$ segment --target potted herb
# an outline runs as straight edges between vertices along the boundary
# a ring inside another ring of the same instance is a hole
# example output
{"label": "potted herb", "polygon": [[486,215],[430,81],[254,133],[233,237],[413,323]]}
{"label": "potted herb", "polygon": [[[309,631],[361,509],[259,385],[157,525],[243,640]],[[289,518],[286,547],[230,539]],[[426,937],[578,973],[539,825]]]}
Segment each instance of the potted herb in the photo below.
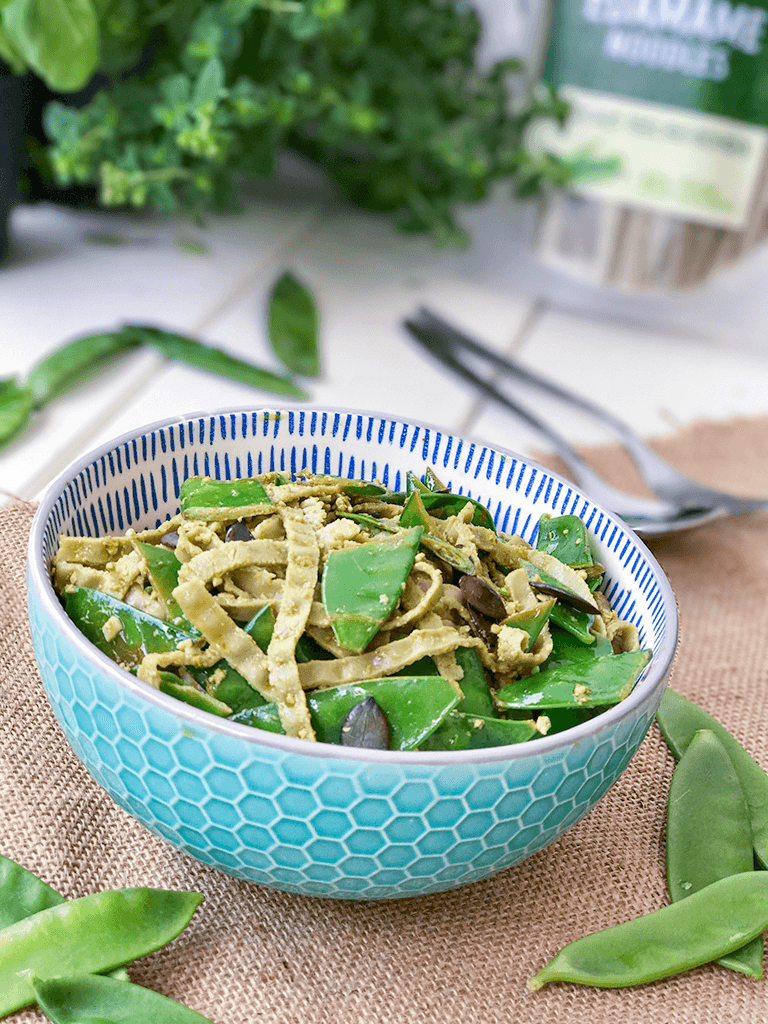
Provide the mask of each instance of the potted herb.
{"label": "potted herb", "polygon": [[7,226],[11,211],[17,200],[19,175],[21,166],[25,101],[25,81],[14,74],[0,62],[0,260],[5,257],[8,243]]}
{"label": "potted herb", "polygon": [[[561,166],[548,157],[533,159],[523,144],[523,133],[531,119],[563,113],[552,94],[513,107],[509,77],[520,69],[515,61],[500,61],[483,71],[476,60],[481,24],[475,10],[458,0],[11,0],[2,11],[5,37],[14,29],[14,54],[56,89],[76,88],[93,72],[105,77],[91,101],[79,106],[62,97],[48,104],[44,121],[48,139],[41,163],[61,186],[91,185],[104,206],[152,207],[166,213],[182,211],[194,217],[232,206],[240,175],[270,175],[280,152],[289,148],[317,162],[353,202],[371,209],[391,212],[404,230],[430,231],[439,242],[456,244],[465,238],[455,218],[458,205],[484,198],[495,181],[506,180],[523,192],[564,175]],[[49,6],[76,15],[84,43],[73,68],[61,59],[68,46],[47,22]]]}

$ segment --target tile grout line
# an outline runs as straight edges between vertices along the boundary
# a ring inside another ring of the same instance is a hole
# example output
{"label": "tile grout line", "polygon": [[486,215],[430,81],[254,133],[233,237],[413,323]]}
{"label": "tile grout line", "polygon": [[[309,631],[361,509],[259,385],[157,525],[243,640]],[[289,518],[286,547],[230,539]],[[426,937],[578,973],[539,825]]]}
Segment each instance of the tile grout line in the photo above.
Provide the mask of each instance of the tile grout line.
{"label": "tile grout line", "polygon": [[[150,366],[144,370],[115,398],[112,407],[90,422],[69,444],[20,488],[18,496],[28,500],[35,500],[53,478],[75,458],[90,447],[89,440],[106,429],[118,410],[140,396],[143,390],[162,369],[173,360],[158,354],[153,358]],[[262,277],[270,265],[278,263],[297,250],[316,234],[332,214],[333,207],[328,204],[320,204],[265,257],[237,281],[233,287],[206,312],[197,318],[189,327],[190,333],[199,334],[209,329],[224,312],[245,293],[251,285]]]}
{"label": "tile grout line", "polygon": [[[505,352],[511,355],[517,354],[521,351],[528,339],[550,308],[549,302],[545,299],[534,299],[520,326],[514,331]],[[473,426],[485,410],[488,400],[476,393],[473,399],[469,409],[457,427],[457,434],[470,434]],[[495,383],[499,377],[499,372],[494,372],[487,380]]]}
{"label": "tile grout line", "polygon": [[221,299],[205,314],[201,315],[191,328],[192,332],[199,333],[208,330],[225,311],[247,292],[251,285],[262,276],[268,265],[276,263],[296,252],[320,230],[333,216],[331,204],[320,204],[313,212],[307,216],[306,220],[287,235],[283,242],[277,245],[274,251],[232,287],[228,294]]}

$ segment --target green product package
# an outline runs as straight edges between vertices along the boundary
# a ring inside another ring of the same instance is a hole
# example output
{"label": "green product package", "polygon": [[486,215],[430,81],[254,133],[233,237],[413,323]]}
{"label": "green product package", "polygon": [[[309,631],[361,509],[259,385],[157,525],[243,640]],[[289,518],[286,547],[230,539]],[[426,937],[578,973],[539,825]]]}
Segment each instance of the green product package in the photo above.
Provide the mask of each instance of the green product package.
{"label": "green product package", "polygon": [[727,0],[555,0],[542,76],[572,107],[563,129],[551,123],[533,128],[529,142],[534,149],[556,153],[570,164],[573,177],[571,193],[550,203],[539,230],[538,251],[546,259],[600,283],[631,289],[692,287],[731,263],[763,238],[760,214],[768,203],[768,2],[734,3]]}

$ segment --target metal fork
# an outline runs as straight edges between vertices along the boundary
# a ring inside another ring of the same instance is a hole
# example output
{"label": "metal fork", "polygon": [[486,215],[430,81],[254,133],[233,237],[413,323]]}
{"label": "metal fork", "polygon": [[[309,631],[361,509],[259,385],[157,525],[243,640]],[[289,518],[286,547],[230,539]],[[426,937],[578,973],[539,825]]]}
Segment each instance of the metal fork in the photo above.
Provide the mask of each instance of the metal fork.
{"label": "metal fork", "polygon": [[[768,499],[744,498],[702,485],[681,473],[659,455],[635,434],[628,425],[601,407],[510,359],[501,356],[465,334],[424,306],[404,321],[404,326],[430,353],[472,385],[485,397],[490,397],[514,413],[545,438],[569,467],[575,480],[594,501],[621,517],[641,536],[657,537],[689,529],[727,516],[768,509]],[[646,499],[615,488],[596,472],[561,435],[529,409],[508,397],[491,382],[483,380],[462,359],[466,352],[480,357],[506,376],[526,383],[593,417],[612,429],[623,443],[649,487],[658,495],[658,499]]]}

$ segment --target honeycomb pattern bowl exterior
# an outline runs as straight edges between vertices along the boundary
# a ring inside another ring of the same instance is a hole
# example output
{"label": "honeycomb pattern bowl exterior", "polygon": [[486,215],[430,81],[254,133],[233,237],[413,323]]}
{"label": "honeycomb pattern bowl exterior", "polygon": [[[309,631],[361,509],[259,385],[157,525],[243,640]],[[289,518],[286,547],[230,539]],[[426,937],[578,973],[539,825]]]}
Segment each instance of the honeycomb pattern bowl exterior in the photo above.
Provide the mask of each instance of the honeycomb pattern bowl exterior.
{"label": "honeycomb pattern bowl exterior", "polygon": [[[646,734],[665,688],[677,640],[677,616],[673,594],[654,558],[633,534],[561,478],[512,453],[480,447],[422,424],[397,422],[375,414],[316,410],[237,410],[153,424],[110,443],[75,463],[51,486],[35,517],[28,556],[28,598],[33,642],[43,684],[58,721],[75,754],[109,795],[148,829],[199,860],[235,876],[289,892],[348,899],[395,898],[440,891],[487,877],[548,845],[580,819],[619,778]],[[514,746],[458,752],[359,751],[280,736],[209,715],[147,687],[92,647],[66,617],[51,586],[47,570],[61,534],[98,535],[157,525],[176,510],[179,484],[187,475],[200,474],[229,478],[271,470],[324,472],[379,481],[400,489],[407,469],[420,474],[431,464],[446,484],[487,504],[500,528],[534,540],[540,513],[580,515],[586,522],[606,573],[605,592],[621,616],[634,622],[655,657],[632,693],[621,705],[569,731]]]}

